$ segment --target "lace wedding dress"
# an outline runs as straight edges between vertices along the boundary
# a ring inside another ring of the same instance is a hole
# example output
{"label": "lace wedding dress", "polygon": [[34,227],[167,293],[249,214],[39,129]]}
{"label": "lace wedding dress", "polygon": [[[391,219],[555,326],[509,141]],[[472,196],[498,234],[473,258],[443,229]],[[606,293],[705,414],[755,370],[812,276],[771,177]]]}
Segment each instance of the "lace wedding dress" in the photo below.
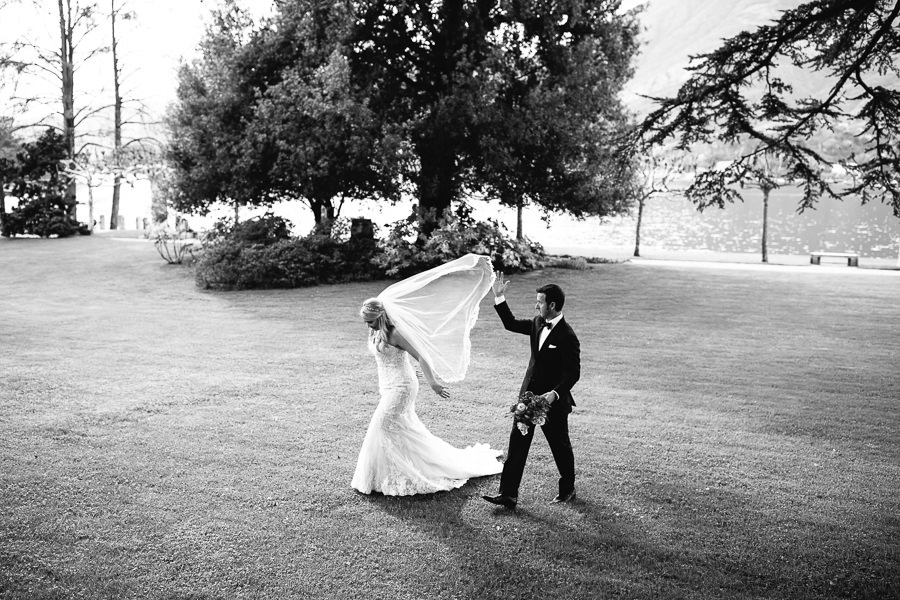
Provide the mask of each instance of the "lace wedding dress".
{"label": "lace wedding dress", "polygon": [[386,495],[408,495],[430,493],[458,488],[470,478],[500,473],[503,465],[497,459],[501,452],[490,448],[487,444],[478,444],[462,449],[453,446],[429,432],[415,412],[415,401],[419,387],[418,379],[406,351],[383,343],[379,349],[370,335],[369,349],[375,356],[378,371],[380,402],[371,420],[361,448],[352,484],[355,489],[363,493],[380,492]]}

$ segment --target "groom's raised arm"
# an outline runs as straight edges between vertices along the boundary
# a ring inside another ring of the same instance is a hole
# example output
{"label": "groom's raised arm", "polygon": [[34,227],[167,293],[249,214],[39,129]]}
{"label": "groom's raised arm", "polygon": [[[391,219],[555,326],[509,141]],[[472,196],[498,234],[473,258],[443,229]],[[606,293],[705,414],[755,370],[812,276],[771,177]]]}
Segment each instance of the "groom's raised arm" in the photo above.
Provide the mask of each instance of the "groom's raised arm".
{"label": "groom's raised arm", "polygon": [[531,335],[532,325],[531,320],[516,319],[505,300],[505,291],[509,284],[509,280],[504,280],[504,276],[503,272],[498,272],[495,277],[492,283],[492,289],[494,293],[495,301],[494,307],[500,318],[506,330],[527,335]]}

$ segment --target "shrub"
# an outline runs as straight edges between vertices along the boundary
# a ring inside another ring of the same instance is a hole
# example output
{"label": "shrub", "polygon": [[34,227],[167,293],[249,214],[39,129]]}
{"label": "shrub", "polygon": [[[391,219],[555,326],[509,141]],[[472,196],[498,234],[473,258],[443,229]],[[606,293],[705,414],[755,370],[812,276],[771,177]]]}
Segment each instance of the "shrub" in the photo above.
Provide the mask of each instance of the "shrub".
{"label": "shrub", "polygon": [[425,236],[419,234],[423,219],[414,212],[406,219],[394,223],[373,262],[389,276],[401,278],[420,272],[469,253],[489,256],[495,269],[510,272],[530,270],[543,267],[546,263],[546,255],[541,245],[527,240],[519,241],[509,235],[505,227],[496,220],[476,221],[471,215],[471,209],[462,202],[455,211],[447,210],[431,233]]}
{"label": "shrub", "polygon": [[230,239],[246,245],[260,244],[265,245],[273,244],[278,241],[290,239],[291,223],[287,220],[271,213],[267,213],[261,216],[256,217],[234,224],[233,220],[227,217],[219,219],[205,235],[205,241],[211,242],[223,239]]}
{"label": "shrub", "polygon": [[51,236],[66,237],[78,234],[86,235],[90,233],[89,227],[85,224],[79,222],[70,216],[61,198],[47,194],[39,196],[27,198],[23,201],[7,215],[7,227],[6,234],[12,236],[28,234],[46,238]]}
{"label": "shrub", "polygon": [[584,257],[575,257],[567,255],[555,257],[550,258],[550,266],[558,268],[576,270],[585,270],[589,268],[589,261]]}
{"label": "shrub", "polygon": [[329,235],[314,233],[305,237],[273,240],[266,243],[247,244],[244,238],[230,237],[205,242],[194,264],[195,280],[198,286],[207,289],[294,288],[329,283],[378,278],[381,274],[368,264],[358,265],[351,251],[353,247],[350,243]]}
{"label": "shrub", "polygon": [[185,237],[168,231],[163,231],[157,234],[154,244],[160,256],[170,264],[182,264],[187,258],[188,262],[193,256],[193,249],[194,239]]}

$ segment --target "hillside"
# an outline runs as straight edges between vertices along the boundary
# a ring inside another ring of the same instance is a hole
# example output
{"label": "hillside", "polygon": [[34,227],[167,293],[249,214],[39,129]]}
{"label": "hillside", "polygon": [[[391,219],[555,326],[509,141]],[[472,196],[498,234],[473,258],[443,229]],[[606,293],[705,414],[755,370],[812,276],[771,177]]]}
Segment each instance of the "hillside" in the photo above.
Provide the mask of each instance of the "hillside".
{"label": "hillside", "polygon": [[[722,2],[710,2],[706,0],[651,0],[645,3],[641,19],[644,29],[642,37],[642,50],[636,61],[634,77],[626,86],[623,98],[627,105],[638,114],[647,114],[653,103],[639,95],[655,96],[672,95],[689,76],[688,68],[691,56],[715,50],[722,40],[746,30],[751,30],[778,19],[782,11],[794,8],[803,3],[798,0],[729,0]],[[793,72],[791,78],[799,93],[815,93],[827,85],[824,78],[806,73]]]}

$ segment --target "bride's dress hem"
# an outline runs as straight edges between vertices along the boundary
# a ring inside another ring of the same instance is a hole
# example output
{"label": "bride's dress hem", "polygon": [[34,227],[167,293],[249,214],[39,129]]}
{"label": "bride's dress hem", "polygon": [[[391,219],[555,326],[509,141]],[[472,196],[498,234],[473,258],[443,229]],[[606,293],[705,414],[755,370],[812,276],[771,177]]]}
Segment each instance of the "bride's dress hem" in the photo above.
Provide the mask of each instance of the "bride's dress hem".
{"label": "bride's dress hem", "polygon": [[503,464],[497,460],[503,452],[492,449],[486,444],[477,444],[463,448],[456,448],[430,432],[415,413],[415,399],[418,392],[418,380],[404,350],[387,345],[377,349],[370,341],[370,349],[376,358],[381,396],[379,404],[373,415],[361,447],[351,487],[364,494],[379,493],[390,496],[404,496],[435,493],[460,488],[470,479],[497,474],[502,471]]}

